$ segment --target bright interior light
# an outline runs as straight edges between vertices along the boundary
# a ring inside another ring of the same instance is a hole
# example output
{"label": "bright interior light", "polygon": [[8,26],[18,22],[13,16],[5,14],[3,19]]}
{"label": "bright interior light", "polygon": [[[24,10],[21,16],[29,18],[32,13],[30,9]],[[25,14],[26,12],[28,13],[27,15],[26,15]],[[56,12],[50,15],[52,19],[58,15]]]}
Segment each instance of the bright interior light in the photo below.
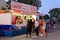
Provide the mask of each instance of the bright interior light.
{"label": "bright interior light", "polygon": [[32,15],[32,19],[33,17],[36,21],[36,15]]}
{"label": "bright interior light", "polygon": [[5,0],[7,2],[10,0]]}

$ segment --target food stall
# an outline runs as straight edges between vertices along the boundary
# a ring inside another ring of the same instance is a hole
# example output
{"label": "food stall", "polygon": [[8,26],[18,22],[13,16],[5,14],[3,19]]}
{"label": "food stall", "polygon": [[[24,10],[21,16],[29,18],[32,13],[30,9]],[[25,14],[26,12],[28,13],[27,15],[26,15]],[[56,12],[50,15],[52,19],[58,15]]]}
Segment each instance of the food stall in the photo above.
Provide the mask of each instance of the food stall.
{"label": "food stall", "polygon": [[[42,14],[40,14],[35,13],[37,12],[37,8],[35,6],[27,5],[25,4],[12,1],[11,2],[11,10],[8,10],[11,12],[5,13],[0,14],[2,15],[1,17],[0,15],[0,26],[1,28],[0,29],[3,30],[4,34],[4,35],[9,36],[13,36],[21,34],[26,34],[27,30],[26,32],[26,21],[29,17],[29,19],[35,18],[33,19],[40,18],[38,17]],[[2,16],[4,15],[6,16]],[[18,4],[18,5],[17,6],[17,4]],[[3,11],[2,10],[2,12],[3,12]],[[10,18],[9,19],[9,17],[10,17]],[[4,18],[5,18],[5,19],[4,20]],[[6,25],[5,26],[5,24],[6,24]]]}
{"label": "food stall", "polygon": [[[14,20],[15,25],[19,25],[18,24],[17,20],[21,21],[19,23],[20,26],[25,27],[26,27],[26,20],[28,19],[32,19],[32,18],[36,19],[37,15],[36,11],[37,13],[37,7],[25,4],[17,2],[11,1],[11,3],[12,15],[16,17],[12,17],[15,18],[15,22]],[[18,5],[17,6],[17,4],[18,4]]]}
{"label": "food stall", "polygon": [[[21,34],[25,34],[26,32],[26,27],[16,26],[17,25],[12,22],[15,21],[16,17],[15,19],[13,19],[13,15],[10,13],[2,13],[4,14],[0,14],[0,36],[1,34],[4,35],[9,36],[13,36]],[[17,23],[17,24],[21,25],[18,23]]]}

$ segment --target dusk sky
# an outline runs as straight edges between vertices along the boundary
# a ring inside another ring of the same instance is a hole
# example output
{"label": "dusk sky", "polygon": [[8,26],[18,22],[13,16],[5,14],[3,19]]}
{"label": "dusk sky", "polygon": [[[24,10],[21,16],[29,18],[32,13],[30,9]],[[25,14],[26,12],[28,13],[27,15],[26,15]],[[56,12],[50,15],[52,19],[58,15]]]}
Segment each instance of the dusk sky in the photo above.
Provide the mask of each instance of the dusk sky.
{"label": "dusk sky", "polygon": [[[38,12],[45,14],[48,14],[49,11],[54,8],[60,8],[60,0],[41,0],[41,5],[43,5],[39,8]],[[7,1],[9,0],[5,0]]]}
{"label": "dusk sky", "polygon": [[38,12],[45,14],[48,14],[49,11],[54,8],[60,8],[60,0],[41,0],[41,2],[42,6],[39,8]]}

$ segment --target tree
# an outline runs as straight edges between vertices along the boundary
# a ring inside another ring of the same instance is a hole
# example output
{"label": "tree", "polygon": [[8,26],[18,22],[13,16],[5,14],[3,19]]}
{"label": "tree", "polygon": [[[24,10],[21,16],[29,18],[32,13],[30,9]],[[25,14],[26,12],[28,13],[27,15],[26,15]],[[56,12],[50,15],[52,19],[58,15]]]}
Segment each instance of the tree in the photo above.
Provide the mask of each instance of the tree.
{"label": "tree", "polygon": [[44,15],[44,18],[45,20],[50,18],[49,15],[45,14],[47,15]]}
{"label": "tree", "polygon": [[[18,2],[30,5],[36,6],[38,11],[39,7],[41,7],[41,1],[39,0],[18,0],[17,1],[17,2]],[[10,3],[12,2],[10,1],[16,1],[17,0],[15,0],[8,0],[7,4],[10,5],[10,6],[9,8],[7,9],[11,9],[11,7]]]}
{"label": "tree", "polygon": [[38,10],[40,6],[41,8],[41,1],[39,0],[19,0],[17,1],[23,3],[27,4],[32,5],[37,7]]}
{"label": "tree", "polygon": [[49,13],[51,18],[56,17],[54,18],[59,18],[60,14],[60,8],[56,8],[49,11]]}

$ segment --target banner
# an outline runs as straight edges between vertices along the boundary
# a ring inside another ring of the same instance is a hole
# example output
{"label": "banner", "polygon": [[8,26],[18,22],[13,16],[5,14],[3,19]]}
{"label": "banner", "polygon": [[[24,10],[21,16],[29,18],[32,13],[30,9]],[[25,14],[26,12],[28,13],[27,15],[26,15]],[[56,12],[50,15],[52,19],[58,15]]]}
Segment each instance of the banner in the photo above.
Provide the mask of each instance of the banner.
{"label": "banner", "polygon": [[11,9],[16,10],[22,10],[22,4],[17,2],[11,1]]}
{"label": "banner", "polygon": [[11,9],[13,10],[17,10],[21,12],[26,14],[26,13],[30,12],[28,13],[33,13],[37,12],[37,7],[25,4],[17,2],[11,1]]}

